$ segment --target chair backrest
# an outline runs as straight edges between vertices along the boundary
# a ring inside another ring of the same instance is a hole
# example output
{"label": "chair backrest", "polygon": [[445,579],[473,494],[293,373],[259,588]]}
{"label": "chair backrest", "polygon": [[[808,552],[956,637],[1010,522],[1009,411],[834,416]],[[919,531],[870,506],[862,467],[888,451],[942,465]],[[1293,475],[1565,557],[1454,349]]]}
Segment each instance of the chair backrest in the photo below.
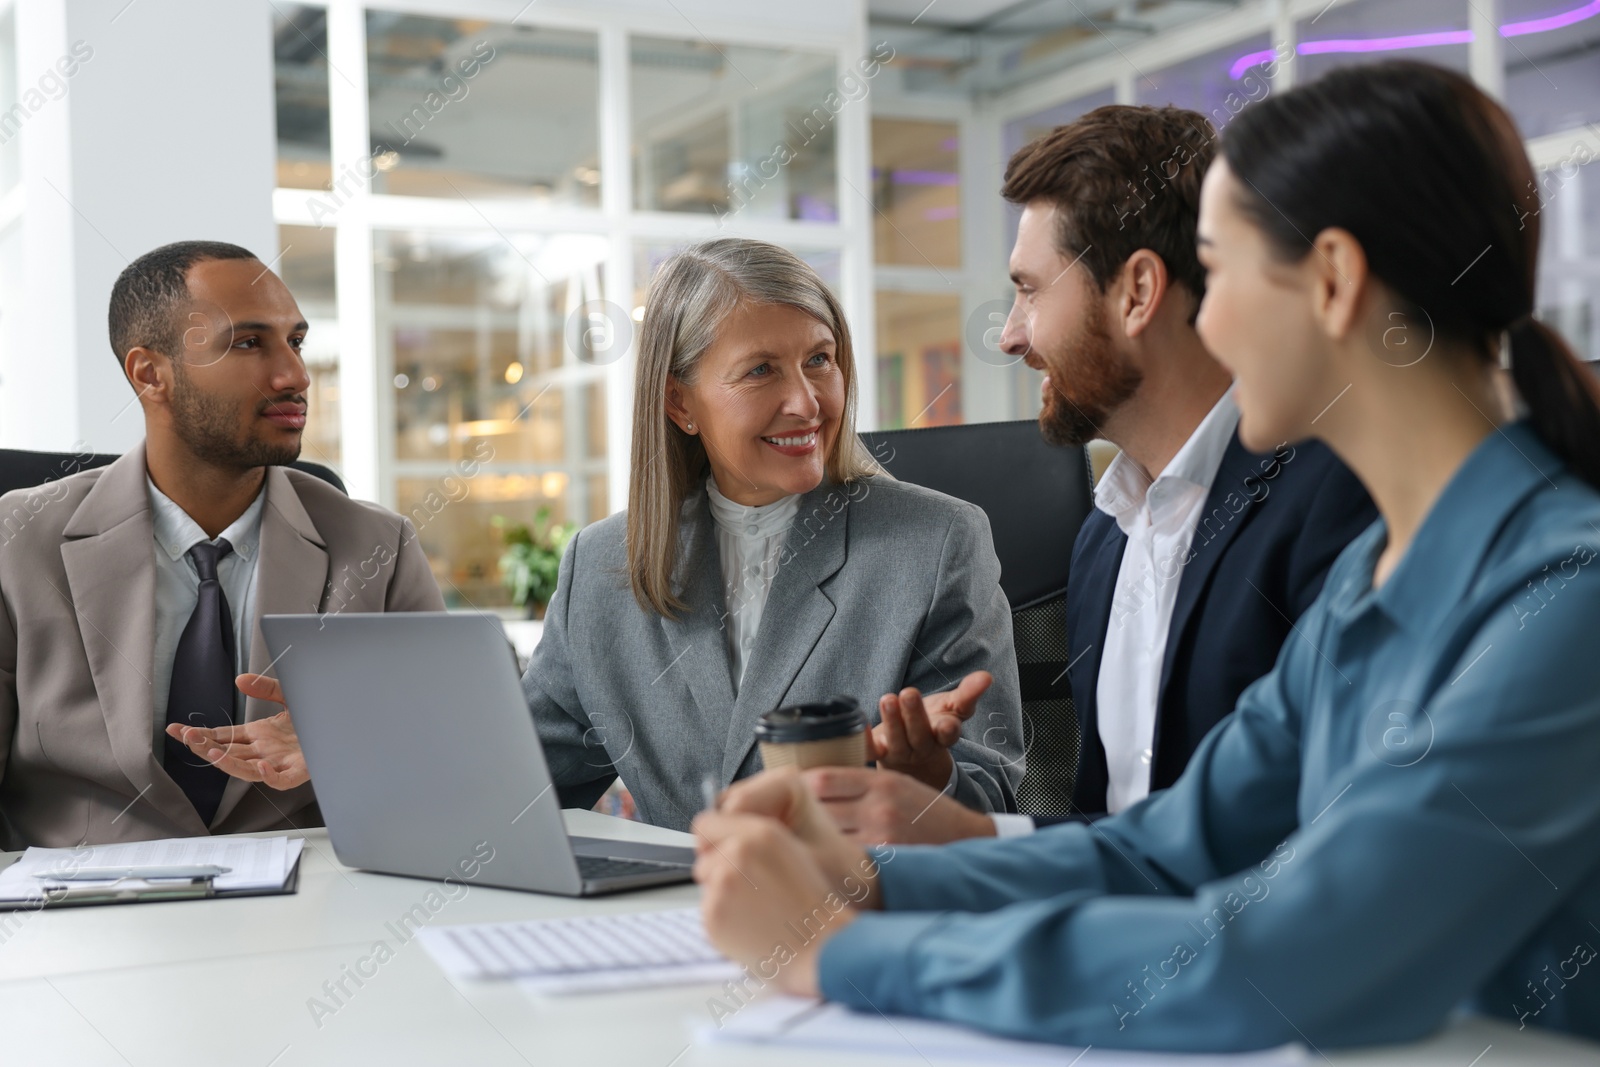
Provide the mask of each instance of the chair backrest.
{"label": "chair backrest", "polygon": [[1074,540],[1092,508],[1092,482],[1086,450],[1046,444],[1034,420],[862,433],[862,440],[873,456],[897,479],[931,488],[982,507],[988,517],[1002,571],[1001,584],[1011,606],[1021,686],[1027,767],[1018,792],[1019,809],[1027,815],[1068,815],[1080,748],[1080,731],[1066,673],[1068,662],[1065,617],[1065,594]]}
{"label": "chair backrest", "polygon": [[[85,470],[106,466],[120,458],[117,454],[43,452],[0,448],[0,494],[18,489],[34,487]],[[308,461],[297,461],[292,464],[294,468],[322,479],[342,492],[346,492],[346,487],[338,475],[328,467]]]}

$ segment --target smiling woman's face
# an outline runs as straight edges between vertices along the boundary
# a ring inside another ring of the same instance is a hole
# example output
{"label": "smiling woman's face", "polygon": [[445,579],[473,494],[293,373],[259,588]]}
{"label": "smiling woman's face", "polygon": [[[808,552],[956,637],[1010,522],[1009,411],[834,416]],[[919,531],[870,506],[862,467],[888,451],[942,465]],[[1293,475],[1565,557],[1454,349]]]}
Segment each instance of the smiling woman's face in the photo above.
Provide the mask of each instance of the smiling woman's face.
{"label": "smiling woman's face", "polygon": [[789,305],[741,303],[719,326],[716,340],[699,359],[692,386],[669,379],[667,409],[680,428],[702,437],[719,492],[746,506],[759,506],[816,488],[825,477],[825,462],[839,431],[846,391],[844,376],[837,362],[837,343],[829,327],[809,314]]}
{"label": "smiling woman's face", "polygon": [[1240,208],[1243,188],[1221,157],[1208,169],[1202,188],[1198,229],[1198,254],[1206,273],[1206,291],[1196,321],[1197,332],[1210,352],[1235,378],[1235,399],[1241,412],[1238,433],[1246,448],[1267,452],[1282,443],[1309,437],[1318,412],[1348,383],[1334,380],[1323,352],[1326,346],[1312,309],[1311,263],[1285,264],[1272,250],[1264,233]]}

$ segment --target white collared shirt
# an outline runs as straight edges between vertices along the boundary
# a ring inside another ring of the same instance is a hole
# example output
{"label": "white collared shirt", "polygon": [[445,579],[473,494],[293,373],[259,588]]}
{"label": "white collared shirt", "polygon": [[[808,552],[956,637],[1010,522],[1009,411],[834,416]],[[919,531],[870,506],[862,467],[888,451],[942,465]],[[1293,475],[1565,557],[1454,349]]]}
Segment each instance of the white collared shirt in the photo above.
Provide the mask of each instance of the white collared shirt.
{"label": "white collared shirt", "polygon": [[[183,509],[163,493],[147,478],[154,534],[155,581],[155,631],[152,687],[153,738],[157,754],[162,751],[173,663],[181,635],[198,602],[199,575],[187,552],[195,543],[213,541]],[[218,578],[230,610],[235,637],[237,674],[248,670],[265,488],[266,484],[243,514],[218,536],[231,544],[233,550],[218,562]],[[236,722],[243,695],[236,692],[234,717]]]}
{"label": "white collared shirt", "polygon": [[737,694],[764,612],[765,603],[778,568],[781,552],[790,527],[798,511],[800,497],[794,494],[762,507],[746,507],[722,495],[711,476],[705,483],[715,527],[725,594],[724,627],[728,635],[733,687]]}
{"label": "white collared shirt", "polygon": [[[1096,692],[1098,731],[1106,753],[1108,773],[1107,811],[1115,813],[1148,796],[1158,698],[1168,635],[1183,567],[1223,457],[1236,432],[1240,415],[1230,386],[1154,481],[1127,453],[1118,453],[1095,488],[1095,506],[1114,519],[1128,540],[1120,566],[1102,654]],[[1034,828],[1031,818],[1003,815],[993,816],[1000,836],[1027,834]]]}
{"label": "white collared shirt", "polygon": [[1148,795],[1159,689],[1169,631],[1182,571],[1207,498],[1225,452],[1236,431],[1239,415],[1230,387],[1154,481],[1125,452],[1116,456],[1094,491],[1096,507],[1113,518],[1127,538],[1115,589],[1096,690],[1098,730],[1106,753],[1108,770],[1107,812],[1115,813]]}

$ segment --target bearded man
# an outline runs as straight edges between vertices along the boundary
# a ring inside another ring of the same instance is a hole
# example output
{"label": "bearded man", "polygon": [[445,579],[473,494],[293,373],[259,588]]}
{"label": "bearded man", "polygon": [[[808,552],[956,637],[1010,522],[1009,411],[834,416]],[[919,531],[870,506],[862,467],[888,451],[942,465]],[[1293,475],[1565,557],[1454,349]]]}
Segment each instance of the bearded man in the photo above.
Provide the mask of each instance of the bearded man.
{"label": "bearded man", "polygon": [[[1200,113],[1169,107],[1100,107],[1024,146],[1009,162],[1002,194],[1023,209],[1010,265],[1016,297],[1001,340],[1004,349],[1044,373],[1040,427],[1046,440],[1070,446],[1105,439],[1120,450],[1095,487],[1095,506],[1074,544],[1066,606],[1071,686],[1083,737],[1071,818],[1089,819],[1125,808],[1175,781],[1206,733],[1233,710],[1243,689],[1270,671],[1285,640],[1298,640],[1293,623],[1318,595],[1329,567],[1346,545],[1377,518],[1374,506],[1355,476],[1324,446],[1313,441],[1254,455],[1240,443],[1229,375],[1206,350],[1194,328],[1206,281],[1195,250],[1201,180],[1215,153],[1215,131]],[[978,836],[1030,833],[1043,818],[975,812],[902,775],[880,770],[826,769],[807,772],[807,782],[845,832],[860,842],[937,843]],[[1423,343],[1399,326],[1387,338],[1401,362]],[[1374,744],[1382,745],[1384,722],[1379,719]]]}

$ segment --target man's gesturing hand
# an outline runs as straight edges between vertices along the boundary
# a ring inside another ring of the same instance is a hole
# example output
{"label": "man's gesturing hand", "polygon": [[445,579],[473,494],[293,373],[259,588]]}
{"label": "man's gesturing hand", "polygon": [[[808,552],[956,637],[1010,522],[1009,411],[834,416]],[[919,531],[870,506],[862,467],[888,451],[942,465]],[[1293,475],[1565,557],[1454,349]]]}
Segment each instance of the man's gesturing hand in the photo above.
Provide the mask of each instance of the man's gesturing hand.
{"label": "man's gesturing hand", "polygon": [[[187,727],[174,723],[167,726],[167,733],[185,745],[198,756],[232,776],[281,790],[291,789],[309,781],[309,775],[298,739],[287,709],[271,717],[233,726],[214,728]],[[238,687],[246,696],[284,705],[281,685],[275,680],[262,675],[242,674],[235,680]]]}

